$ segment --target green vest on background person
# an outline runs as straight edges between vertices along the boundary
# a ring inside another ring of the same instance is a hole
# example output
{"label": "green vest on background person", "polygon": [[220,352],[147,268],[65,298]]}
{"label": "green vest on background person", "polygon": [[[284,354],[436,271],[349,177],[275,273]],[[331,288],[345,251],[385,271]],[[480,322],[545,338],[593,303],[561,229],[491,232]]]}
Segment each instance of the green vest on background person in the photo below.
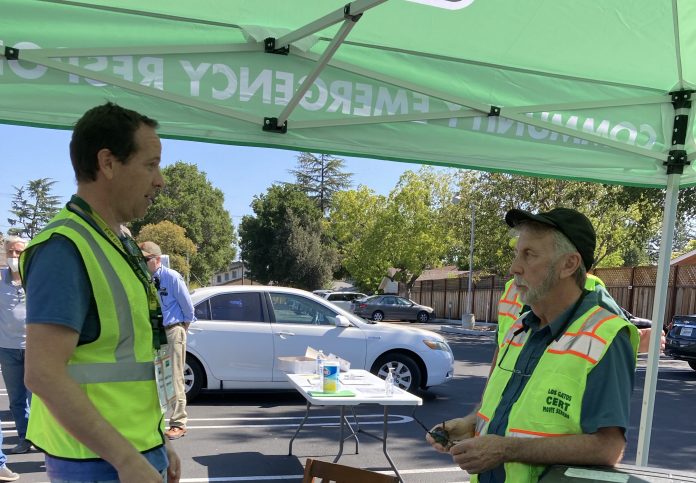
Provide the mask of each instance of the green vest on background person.
{"label": "green vest on background person", "polygon": [[[159,402],[154,371],[153,331],[151,326],[147,290],[127,260],[127,255],[109,241],[78,215],[64,208],[28,246],[21,260],[21,271],[23,272],[34,248],[56,234],[64,236],[72,241],[81,255],[97,305],[100,328],[97,340],[77,346],[68,362],[67,369],[103,417],[139,451],[144,452],[163,445],[164,420]],[[100,457],[68,433],[54,417],[39,397],[33,395],[27,437],[36,447],[55,457],[78,460],[94,459]]]}
{"label": "green vest on background person", "polygon": [[[636,357],[639,339],[637,328],[621,317],[595,305],[572,322],[561,337],[547,347],[519,397],[510,410],[505,436],[529,438],[552,437],[574,434],[582,434],[581,423],[581,410],[587,376],[605,354],[607,349],[617,334],[626,327],[629,331],[631,344]],[[503,393],[513,373],[494,364],[477,416],[476,436],[487,434],[488,425],[494,415]],[[500,349],[498,359],[503,353],[505,358],[504,364],[510,368],[514,368],[527,339],[529,331],[518,332],[511,325],[503,338],[504,348]],[[537,481],[546,466],[513,462],[504,464],[507,481],[518,483]],[[471,482],[478,482],[478,475],[471,475]]]}
{"label": "green vest on background person", "polygon": [[[503,344],[505,336],[509,329],[521,314],[524,305],[519,298],[519,292],[513,278],[507,282],[499,300],[498,309],[498,317],[497,340],[499,348]],[[595,291],[597,286],[605,287],[604,282],[598,277],[591,274],[587,274],[585,285],[585,289],[591,292]]]}

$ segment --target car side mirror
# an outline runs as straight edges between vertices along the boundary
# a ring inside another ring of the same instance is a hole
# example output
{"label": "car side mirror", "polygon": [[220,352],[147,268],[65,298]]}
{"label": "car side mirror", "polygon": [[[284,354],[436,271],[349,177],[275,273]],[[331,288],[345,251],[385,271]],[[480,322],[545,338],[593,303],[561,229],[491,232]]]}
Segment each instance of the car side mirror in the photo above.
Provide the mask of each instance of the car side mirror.
{"label": "car side mirror", "polygon": [[335,323],[336,327],[350,327],[351,325],[349,320],[343,315],[337,315],[336,317],[336,321]]}

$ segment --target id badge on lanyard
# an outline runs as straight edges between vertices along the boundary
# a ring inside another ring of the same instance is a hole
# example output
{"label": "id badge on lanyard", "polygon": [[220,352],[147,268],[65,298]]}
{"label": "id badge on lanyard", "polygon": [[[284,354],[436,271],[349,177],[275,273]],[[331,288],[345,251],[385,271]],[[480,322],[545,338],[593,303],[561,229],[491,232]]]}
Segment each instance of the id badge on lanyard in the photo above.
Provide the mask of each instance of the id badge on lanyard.
{"label": "id badge on lanyard", "polygon": [[161,410],[164,414],[169,408],[173,408],[176,395],[174,388],[174,384],[172,360],[168,345],[163,345],[157,352],[154,362],[155,370],[155,376]]}

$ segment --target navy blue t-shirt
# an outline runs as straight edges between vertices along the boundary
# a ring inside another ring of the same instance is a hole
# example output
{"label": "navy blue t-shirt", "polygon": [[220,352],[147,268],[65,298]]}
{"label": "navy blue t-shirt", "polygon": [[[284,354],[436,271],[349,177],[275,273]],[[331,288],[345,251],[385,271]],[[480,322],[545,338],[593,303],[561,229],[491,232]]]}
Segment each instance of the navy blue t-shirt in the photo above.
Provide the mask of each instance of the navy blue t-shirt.
{"label": "navy blue t-shirt", "polygon": [[[68,238],[55,234],[52,238],[32,249],[24,274],[27,298],[27,324],[50,324],[61,325],[71,328],[80,334],[78,344],[84,344],[96,340],[99,334],[99,319],[90,281],[82,259],[75,245]],[[48,477],[78,481],[88,481],[117,479],[118,475],[114,467],[104,460],[82,461],[60,459],[46,455],[46,468]],[[161,446],[143,454],[156,469],[161,472],[167,468],[168,464],[165,447]]]}

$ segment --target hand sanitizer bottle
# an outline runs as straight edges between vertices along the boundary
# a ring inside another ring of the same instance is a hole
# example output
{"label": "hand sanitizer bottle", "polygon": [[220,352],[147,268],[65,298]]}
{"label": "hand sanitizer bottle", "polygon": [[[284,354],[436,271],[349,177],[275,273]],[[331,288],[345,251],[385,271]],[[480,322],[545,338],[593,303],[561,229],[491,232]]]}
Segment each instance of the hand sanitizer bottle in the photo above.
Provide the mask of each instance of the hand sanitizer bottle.
{"label": "hand sanitizer bottle", "polygon": [[395,377],[394,379],[393,370],[390,366],[389,371],[389,372],[386,377],[384,382],[385,386],[385,395],[388,396],[392,396],[394,391]]}
{"label": "hand sanitizer bottle", "polygon": [[322,362],[324,358],[323,350],[319,350],[316,355],[316,359],[315,374],[321,376],[323,371],[322,368]]}

